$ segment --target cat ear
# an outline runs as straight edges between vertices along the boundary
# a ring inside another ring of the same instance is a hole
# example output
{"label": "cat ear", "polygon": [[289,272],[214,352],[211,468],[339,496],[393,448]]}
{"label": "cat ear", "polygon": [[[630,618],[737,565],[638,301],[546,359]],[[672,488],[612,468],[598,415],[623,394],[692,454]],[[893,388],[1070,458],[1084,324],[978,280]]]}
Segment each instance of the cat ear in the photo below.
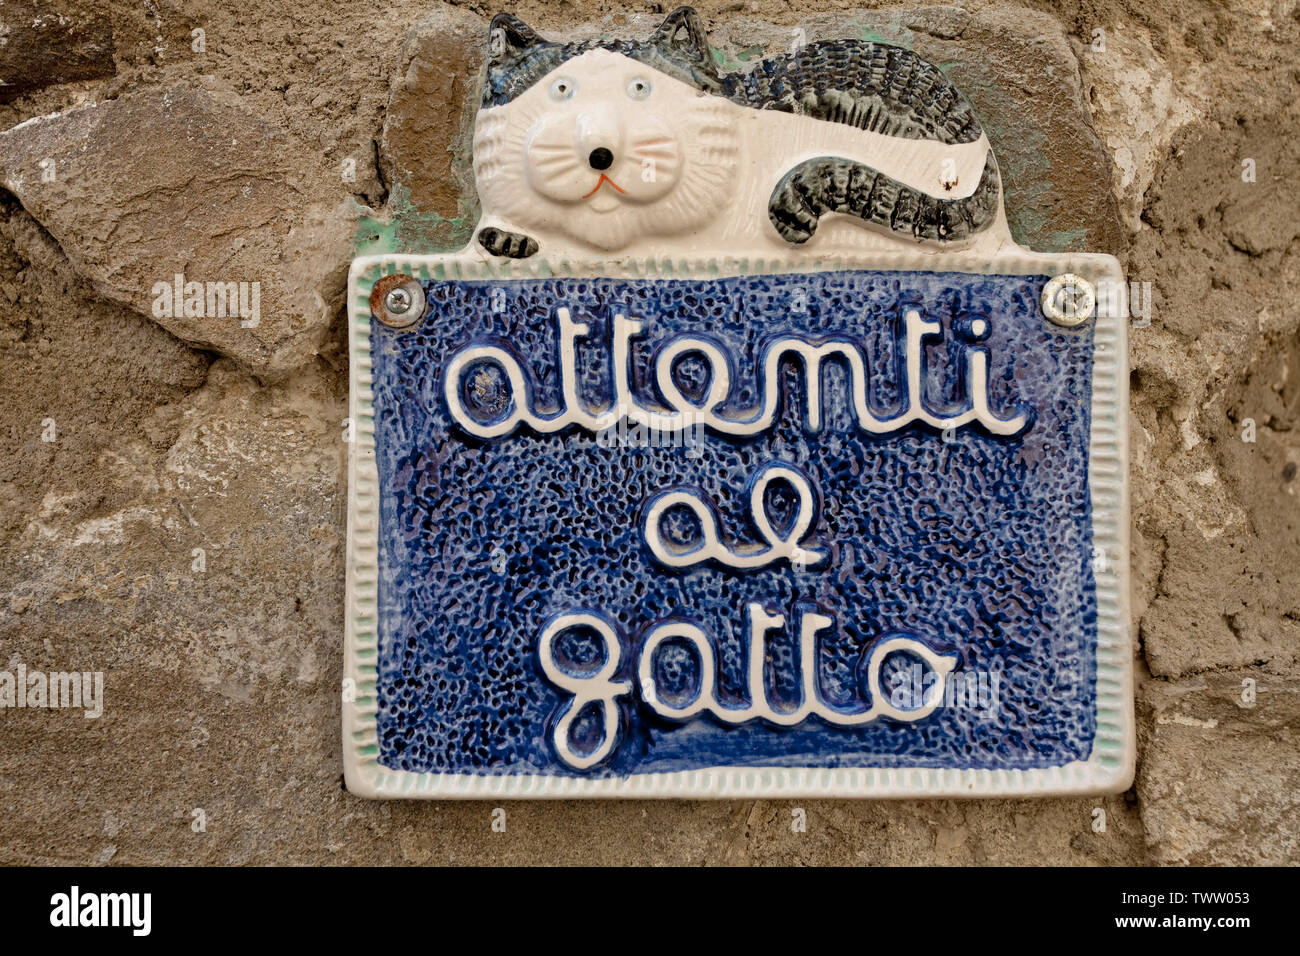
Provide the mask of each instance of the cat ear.
{"label": "cat ear", "polygon": [[509,14],[499,13],[492,20],[490,24],[487,63],[489,67],[496,67],[513,62],[531,50],[548,42],[521,20]]}
{"label": "cat ear", "polygon": [[695,9],[689,6],[683,6],[676,9],[669,14],[649,41],[665,53],[674,53],[691,61],[711,65],[712,61],[706,31]]}

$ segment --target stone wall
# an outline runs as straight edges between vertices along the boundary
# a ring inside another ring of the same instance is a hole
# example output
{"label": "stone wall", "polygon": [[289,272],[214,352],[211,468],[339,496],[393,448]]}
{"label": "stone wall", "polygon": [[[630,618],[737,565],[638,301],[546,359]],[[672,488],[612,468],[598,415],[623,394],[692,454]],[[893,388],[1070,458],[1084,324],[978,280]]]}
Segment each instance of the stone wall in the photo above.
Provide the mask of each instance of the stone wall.
{"label": "stone wall", "polygon": [[[453,248],[469,237],[476,215],[467,136],[491,7],[403,1],[308,7],[289,2],[19,2],[0,10],[0,669],[104,671],[104,712],[0,710],[0,863],[678,862],[683,863],[1276,863],[1300,861],[1300,306],[1300,162],[1293,144],[1300,127],[1300,3],[1190,0],[1058,0],[865,10],[830,0],[805,17],[772,0],[699,2],[723,61],[735,64],[789,46],[791,37],[870,36],[907,46],[945,67],[973,100],[1003,164],[1010,224],[1018,240],[1037,249],[1112,251],[1153,294],[1151,325],[1132,330],[1133,624],[1138,677],[1139,774],[1130,793],[1102,799],[938,802],[805,801],[807,833],[792,833],[789,802],[510,803],[506,833],[492,832],[490,803],[366,803],[343,790],[339,742],[345,485],[346,356],[342,302],[348,260],[360,250]],[[259,322],[159,314],[152,288],[179,273],[194,281],[259,281]],[[644,32],[665,7],[531,0],[510,9],[543,31]]]}

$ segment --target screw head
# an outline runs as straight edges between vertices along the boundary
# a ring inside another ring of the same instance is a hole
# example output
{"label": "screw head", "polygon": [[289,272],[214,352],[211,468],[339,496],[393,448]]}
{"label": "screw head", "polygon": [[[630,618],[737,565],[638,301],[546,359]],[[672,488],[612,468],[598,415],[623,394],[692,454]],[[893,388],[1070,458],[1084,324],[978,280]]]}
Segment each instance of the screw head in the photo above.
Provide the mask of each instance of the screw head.
{"label": "screw head", "polygon": [[399,315],[404,315],[410,308],[412,304],[412,297],[409,291],[403,287],[398,287],[389,291],[385,300],[385,305],[390,312]]}
{"label": "screw head", "polygon": [[370,293],[371,314],[383,325],[398,331],[412,328],[419,323],[426,310],[425,290],[419,281],[407,274],[395,274],[385,276],[376,281]]}
{"label": "screw head", "polygon": [[1066,273],[1055,277],[1047,282],[1042,292],[1041,303],[1044,314],[1054,323],[1065,328],[1073,328],[1081,325],[1094,315],[1096,303],[1096,291],[1093,283],[1074,274]]}

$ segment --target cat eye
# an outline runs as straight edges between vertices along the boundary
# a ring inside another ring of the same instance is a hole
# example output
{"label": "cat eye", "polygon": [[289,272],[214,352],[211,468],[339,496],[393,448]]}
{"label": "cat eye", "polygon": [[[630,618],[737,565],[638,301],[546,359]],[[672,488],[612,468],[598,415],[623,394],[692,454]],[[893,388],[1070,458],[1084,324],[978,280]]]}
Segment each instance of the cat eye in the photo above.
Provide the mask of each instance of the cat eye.
{"label": "cat eye", "polygon": [[641,77],[637,77],[628,82],[627,89],[627,95],[634,100],[644,100],[649,96],[652,88],[649,81]]}
{"label": "cat eye", "polygon": [[550,95],[553,100],[560,101],[571,99],[576,91],[577,84],[573,79],[562,77],[555,80],[550,87]]}

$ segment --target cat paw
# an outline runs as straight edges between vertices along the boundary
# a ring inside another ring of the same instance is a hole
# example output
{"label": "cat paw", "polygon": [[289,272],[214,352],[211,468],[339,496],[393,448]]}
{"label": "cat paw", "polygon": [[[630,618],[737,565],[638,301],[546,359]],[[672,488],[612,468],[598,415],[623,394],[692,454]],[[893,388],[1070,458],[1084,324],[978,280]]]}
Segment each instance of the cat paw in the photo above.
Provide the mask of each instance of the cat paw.
{"label": "cat paw", "polygon": [[479,243],[490,255],[518,259],[529,258],[538,251],[538,243],[530,237],[494,228],[485,228],[476,235]]}

